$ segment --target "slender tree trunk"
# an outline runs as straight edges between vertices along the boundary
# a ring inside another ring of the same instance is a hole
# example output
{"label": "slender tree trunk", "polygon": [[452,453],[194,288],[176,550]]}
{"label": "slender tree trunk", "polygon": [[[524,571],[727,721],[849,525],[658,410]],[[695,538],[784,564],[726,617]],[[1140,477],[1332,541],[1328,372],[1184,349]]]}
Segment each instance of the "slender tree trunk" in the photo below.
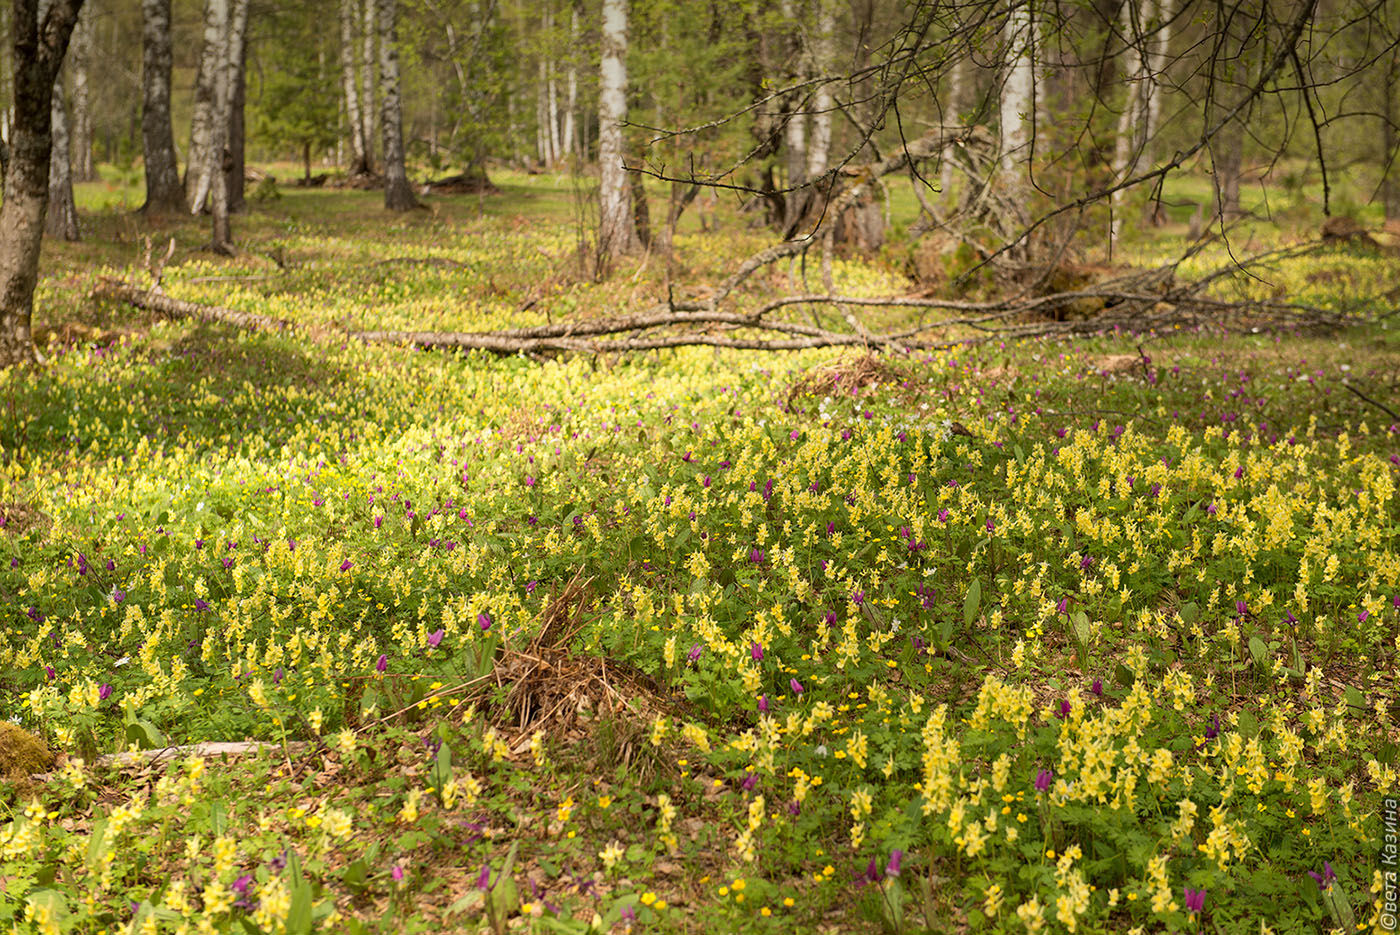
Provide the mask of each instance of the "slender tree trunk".
{"label": "slender tree trunk", "polygon": [[577,6],[571,10],[569,51],[566,69],[566,105],[562,138],[563,154],[569,155],[577,151],[578,74],[576,52],[579,41],[579,17]]}
{"label": "slender tree trunk", "polygon": [[[813,94],[810,140],[807,145],[807,158],[806,179],[818,181],[828,170],[832,133],[832,116],[834,109],[834,100],[829,83],[822,83]],[[815,33],[812,38],[811,67],[814,76],[824,76],[829,74],[834,65],[834,0],[816,0],[817,9]]]}
{"label": "slender tree trunk", "polygon": [[63,78],[61,70],[53,90],[51,105],[51,129],[52,143],[49,172],[48,205],[45,224],[45,235],[72,242],[80,239],[76,207],[74,199],[69,123],[63,93]]}
{"label": "slender tree trunk", "polygon": [[[211,215],[211,248],[214,252],[229,255],[233,253],[231,229],[228,176],[232,161],[229,145],[229,132],[231,124],[231,107],[238,60],[241,55],[239,32],[246,26],[248,0],[233,0],[233,6],[222,11],[224,30],[213,52],[215,59],[210,141],[213,162],[210,167],[208,202]],[[227,5],[229,0],[219,0]]]}
{"label": "slender tree trunk", "polygon": [[[787,187],[792,190],[786,194],[783,225],[789,231],[803,214],[809,199],[810,190],[800,188],[807,180],[807,114],[803,99],[805,91],[787,96],[783,104],[784,115],[783,134],[786,163]],[[798,12],[791,0],[784,0],[781,6],[785,28],[791,35],[791,52],[795,67],[784,79],[799,80],[811,74],[809,50],[805,47]],[[677,201],[673,192],[672,204]]]}
{"label": "slender tree trunk", "polygon": [[229,0],[205,0],[203,42],[196,85],[185,178],[185,190],[188,209],[193,214],[200,214],[205,210],[221,148],[216,148],[216,143],[222,143],[227,128],[219,128],[218,83],[222,80],[225,42],[228,34]]}
{"label": "slender tree trunk", "polygon": [[230,213],[240,213],[246,210],[244,185],[245,175],[245,125],[247,34],[250,0],[233,0],[226,64],[229,97],[226,104],[227,124],[227,155],[224,160],[227,190],[228,209]]}
{"label": "slender tree trunk", "polygon": [[631,190],[623,158],[624,149],[623,126],[627,113],[627,73],[626,66],[628,18],[628,0],[604,0],[602,11],[602,47],[599,100],[599,156],[600,168],[599,255],[604,264],[613,259],[636,251],[639,245],[631,203]]}
{"label": "slender tree trunk", "polygon": [[171,36],[171,0],[142,0],[143,28],[143,101],[141,121],[146,187],[146,201],[142,211],[154,214],[183,212],[187,205],[177,166],[170,108],[172,59]]}
{"label": "slender tree trunk", "polygon": [[82,0],[52,0],[41,18],[38,0],[13,0],[10,25],[13,60],[13,92],[14,114],[0,205],[0,368],[37,357],[31,334],[33,302],[47,204],[51,147],[52,95],[55,81],[82,5]]}
{"label": "slender tree trunk", "polygon": [[551,165],[559,160],[561,152],[558,95],[555,61],[554,60],[558,46],[553,37],[554,18],[552,9],[549,9],[545,19],[545,30],[549,51],[546,61],[547,67],[547,116]]}
{"label": "slender tree trunk", "polygon": [[89,72],[93,50],[93,16],[95,12],[90,2],[83,10],[74,31],[71,53],[72,97],[71,155],[73,179],[77,181],[91,181],[96,177],[94,164],[89,84]]}
{"label": "slender tree trunk", "polygon": [[376,0],[363,0],[362,33],[361,83],[360,106],[366,171],[372,173],[375,165],[374,118],[376,111],[375,79],[376,71],[375,39],[377,31],[375,9]]}
{"label": "slender tree trunk", "polygon": [[1030,155],[1030,144],[1034,133],[1035,105],[1035,83],[1034,64],[1036,52],[1036,27],[1029,0],[1011,0],[1013,6],[1006,23],[1007,63],[1000,103],[1001,149],[1001,167],[1007,177],[1006,184],[1021,187],[1025,181],[1022,177]]}
{"label": "slender tree trunk", "polygon": [[350,150],[350,164],[348,173],[351,177],[367,173],[364,129],[360,107],[360,97],[356,79],[356,52],[355,33],[356,7],[355,0],[339,0],[340,58],[345,114],[349,130]]}
{"label": "slender tree trunk", "polygon": [[1169,65],[1168,59],[1171,35],[1172,0],[1158,0],[1156,29],[1150,40],[1148,64],[1149,76],[1148,82],[1146,116],[1140,161],[1143,166],[1155,166],[1156,158],[1155,142],[1159,131],[1162,99],[1162,77]]}
{"label": "slender tree trunk", "polygon": [[[1124,64],[1126,95],[1118,121],[1112,167],[1114,184],[1119,183],[1132,174],[1138,163],[1144,136],[1149,78],[1148,71],[1149,59],[1145,50],[1147,29],[1153,15],[1153,0],[1144,0],[1140,3],[1125,3],[1122,8],[1122,30],[1129,43]],[[1110,239],[1116,245],[1121,235],[1126,190],[1118,189],[1110,197],[1111,214]]]}
{"label": "slender tree trunk", "polygon": [[[970,86],[972,82],[972,63],[968,57],[962,57],[952,65],[949,74],[949,88],[948,99],[943,110],[943,121],[945,125],[961,124],[963,111],[967,110]],[[948,146],[942,151],[940,166],[940,188],[945,198],[949,198],[953,187],[953,179],[955,151],[954,147]]]}
{"label": "slender tree trunk", "polygon": [[1385,70],[1384,80],[1382,134],[1384,150],[1382,154],[1382,167],[1386,174],[1382,183],[1382,196],[1386,222],[1400,221],[1400,134],[1397,134],[1395,121],[1400,120],[1400,92],[1396,89],[1400,80],[1400,48],[1393,49]]}
{"label": "slender tree trunk", "polygon": [[406,176],[399,78],[396,27],[396,0],[378,0],[379,45],[380,53],[380,85],[382,97],[382,122],[385,171],[385,206],[387,210],[399,212],[414,209],[419,205]]}
{"label": "slender tree trunk", "polygon": [[537,154],[540,163],[547,167],[551,164],[550,137],[547,125],[548,121],[547,92],[547,66],[542,54],[537,64],[536,105]]}

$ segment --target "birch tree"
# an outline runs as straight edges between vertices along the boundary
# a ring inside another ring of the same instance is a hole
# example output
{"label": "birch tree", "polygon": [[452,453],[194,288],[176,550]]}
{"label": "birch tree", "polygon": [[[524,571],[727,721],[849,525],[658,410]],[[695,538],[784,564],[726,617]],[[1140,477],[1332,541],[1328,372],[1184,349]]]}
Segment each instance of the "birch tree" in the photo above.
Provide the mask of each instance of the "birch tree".
{"label": "birch tree", "polygon": [[51,106],[51,126],[52,144],[49,171],[48,205],[44,232],[50,237],[72,242],[80,239],[76,206],[74,201],[71,138],[66,103],[64,99],[61,71],[53,90]]}
{"label": "birch tree", "polygon": [[94,48],[94,5],[90,2],[85,5],[75,27],[70,51],[72,86],[71,156],[72,176],[78,181],[91,181],[96,177],[93,156],[93,133],[90,103],[89,76]]}
{"label": "birch tree", "polygon": [[39,0],[12,0],[10,19],[14,109],[0,204],[0,368],[37,357],[31,330],[33,303],[47,203],[51,148],[52,94],[83,0],[50,0],[41,15]]}
{"label": "birch tree", "polygon": [[339,0],[340,60],[342,75],[342,90],[351,146],[349,176],[367,175],[370,170],[366,147],[365,128],[361,111],[360,93],[357,84],[356,14],[357,10],[355,0]]}
{"label": "birch tree", "polygon": [[141,125],[146,189],[146,200],[142,211],[155,214],[183,212],[187,205],[177,166],[170,109],[172,59],[171,36],[171,0],[142,0],[142,75],[143,97]]}
{"label": "birch tree", "polygon": [[623,126],[627,116],[627,73],[625,60],[627,52],[628,0],[604,0],[602,10],[602,47],[599,98],[599,159],[600,167],[598,251],[603,263],[637,251],[640,246],[632,210],[631,191],[623,158],[624,151]]}
{"label": "birch tree", "polygon": [[[815,181],[825,174],[828,170],[832,135],[832,115],[835,108],[830,84],[824,81],[816,87],[812,102],[811,135],[807,145],[806,178]],[[834,36],[835,22],[833,0],[816,0],[815,26],[811,42],[811,72],[818,76],[826,75],[834,65]]]}
{"label": "birch tree", "polygon": [[402,123],[396,29],[397,0],[378,0],[378,16],[380,67],[379,81],[382,100],[381,118],[385,169],[385,209],[398,212],[412,210],[419,205],[407,178]]}
{"label": "birch tree", "polygon": [[1036,39],[1036,27],[1030,0],[1011,0],[1012,7],[1005,26],[1005,41],[1007,50],[1006,73],[1000,100],[1001,166],[1008,186],[1022,187],[1024,170],[1028,167],[1035,116],[1035,79],[1034,66]]}
{"label": "birch tree", "polygon": [[375,163],[374,118],[376,111],[375,81],[377,65],[375,42],[377,31],[376,0],[362,0],[361,92],[359,101],[361,116],[366,172],[373,173]]}
{"label": "birch tree", "polygon": [[225,59],[230,9],[229,0],[205,0],[203,24],[203,41],[196,84],[185,177],[186,204],[192,215],[205,212],[217,161],[221,163],[222,141],[227,129],[219,129],[219,84],[226,76],[222,67]]}
{"label": "birch tree", "polygon": [[231,206],[229,174],[234,167],[229,138],[233,122],[233,104],[240,71],[244,57],[249,8],[249,0],[233,0],[232,8],[227,11],[226,31],[219,49],[220,56],[215,77],[215,102],[211,145],[214,158],[210,168],[211,249],[218,253],[233,254],[233,248],[230,219]]}

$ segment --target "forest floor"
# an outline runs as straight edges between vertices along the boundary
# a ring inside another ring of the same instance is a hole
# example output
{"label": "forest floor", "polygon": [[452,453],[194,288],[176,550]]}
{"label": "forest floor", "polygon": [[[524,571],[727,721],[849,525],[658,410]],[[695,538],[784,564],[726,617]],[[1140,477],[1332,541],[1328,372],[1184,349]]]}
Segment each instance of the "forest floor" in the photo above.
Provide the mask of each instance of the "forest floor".
{"label": "forest floor", "polygon": [[[565,178],[504,177],[501,196],[430,199],[430,210],[385,218],[376,193],[285,190],[234,221],[242,255],[230,261],[201,252],[204,224],[140,220],[122,178],[84,188],[85,243],[47,244],[36,319],[47,363],[0,374],[0,717],[45,740],[56,759],[6,727],[0,750],[0,924],[24,932],[667,932],[1370,931],[1378,925],[1383,796],[1400,794],[1400,323],[1393,303],[1356,303],[1395,284],[1394,258],[1340,248],[1288,261],[1232,286],[1342,307],[1357,323],[1340,331],[1228,334],[1211,328],[962,346],[895,357],[817,349],[784,355],[702,350],[533,361],[347,343],[334,330],[389,328],[483,330],[631,309],[678,288],[699,289],[766,240],[719,205],[722,235],[683,225],[672,265],[649,256],[595,282],[579,252],[585,199]],[[161,318],[87,297],[103,276],[141,277],[146,241],[177,244],[163,277],[168,294],[291,320],[307,328],[266,334]],[[874,260],[840,259],[833,274],[848,290],[907,290],[898,216],[895,243]],[[1175,228],[1127,246],[1136,263],[1168,253]],[[1248,235],[1281,243],[1300,235],[1269,224]]]}

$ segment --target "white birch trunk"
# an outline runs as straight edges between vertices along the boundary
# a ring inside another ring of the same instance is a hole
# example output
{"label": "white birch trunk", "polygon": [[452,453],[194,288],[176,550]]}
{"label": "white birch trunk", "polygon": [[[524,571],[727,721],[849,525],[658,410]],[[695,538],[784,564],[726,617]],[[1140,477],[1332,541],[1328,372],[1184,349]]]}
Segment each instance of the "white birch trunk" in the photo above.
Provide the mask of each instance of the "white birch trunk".
{"label": "white birch trunk", "polygon": [[364,126],[360,106],[360,99],[356,76],[357,51],[355,30],[357,15],[356,0],[340,0],[339,9],[340,48],[342,78],[342,90],[345,119],[349,130],[350,152],[349,174],[353,176],[366,171]]}
{"label": "white birch trunk", "polygon": [[[834,107],[834,99],[828,84],[824,83],[818,87],[813,96],[810,139],[807,145],[807,179],[815,181],[828,171],[832,132],[832,114]],[[834,17],[833,0],[817,0],[816,28],[812,40],[812,71],[815,77],[826,77],[834,65]]]}
{"label": "white birch trunk", "polygon": [[385,208],[391,211],[407,211],[417,207],[418,203],[407,178],[406,172],[396,34],[396,0],[378,0],[380,71],[379,79],[382,102],[381,120],[383,137],[385,188]]}
{"label": "white birch trunk", "polygon": [[[953,64],[949,74],[949,96],[944,112],[944,122],[946,127],[950,115],[955,122],[961,122],[961,115],[966,105],[968,87],[971,77],[969,73],[971,61],[965,57]],[[940,190],[946,198],[952,189],[955,151],[953,146],[947,146],[942,152],[940,170]]]}
{"label": "white birch trunk", "polygon": [[602,0],[602,51],[600,69],[599,118],[600,205],[599,210],[599,255],[605,261],[634,252],[639,246],[631,204],[631,190],[624,165],[623,123],[627,115],[627,73],[625,60],[627,51],[628,0]]}
{"label": "white birch trunk", "polygon": [[[1125,2],[1122,9],[1122,29],[1130,44],[1125,54],[1124,75],[1127,92],[1117,127],[1112,167],[1114,184],[1118,184],[1130,176],[1137,164],[1142,142],[1142,129],[1146,116],[1147,70],[1148,58],[1144,50],[1146,25],[1152,18],[1153,0],[1143,0],[1139,3]],[[1116,244],[1121,234],[1123,208],[1126,192],[1120,189],[1113,192],[1110,198],[1112,217],[1110,235],[1112,244]]]}
{"label": "white birch trunk", "polygon": [[1146,114],[1140,161],[1145,166],[1155,165],[1155,139],[1160,127],[1161,104],[1163,95],[1161,87],[1161,79],[1167,68],[1171,33],[1172,0],[1159,0],[1157,12],[1157,29],[1151,40],[1148,65],[1149,74],[1147,92]]}
{"label": "white birch trunk", "polygon": [[194,112],[192,118],[185,179],[186,203],[190,213],[198,215],[205,209],[212,182],[213,170],[216,160],[214,153],[218,107],[218,83],[223,79],[224,43],[227,37],[229,14],[229,0],[205,0],[203,42],[195,93]]}
{"label": "white birch trunk", "polygon": [[376,109],[375,79],[376,71],[375,37],[376,30],[375,0],[363,0],[362,32],[361,87],[360,101],[366,170],[373,172],[375,151],[374,120]]}
{"label": "white birch trunk", "polygon": [[1007,184],[1018,187],[1023,183],[1023,169],[1029,160],[1031,139],[1034,133],[1035,105],[1035,86],[1036,26],[1029,0],[1011,0],[1013,6],[1006,23],[1007,66],[1000,102],[1001,152],[1001,168],[1008,177]]}
{"label": "white birch trunk", "polygon": [[566,68],[566,105],[562,140],[563,154],[567,156],[573,153],[577,147],[577,127],[578,71],[576,61],[576,51],[579,40],[579,15],[576,6],[571,12],[568,62]]}
{"label": "white birch trunk", "polygon": [[547,67],[542,55],[537,63],[536,104],[537,154],[540,163],[547,167],[552,161],[552,155],[550,151],[550,138],[547,125],[548,121],[547,92],[546,88],[547,80]]}
{"label": "white birch trunk", "polygon": [[93,155],[89,84],[89,73],[93,51],[93,3],[89,1],[84,5],[74,32],[70,50],[72,65],[72,103],[73,117],[71,130],[73,175],[76,181],[90,181],[96,176]]}
{"label": "white birch trunk", "polygon": [[51,127],[52,145],[50,153],[48,197],[48,206],[45,221],[45,232],[48,236],[69,241],[80,240],[74,196],[69,127],[63,93],[63,79],[61,71],[54,86],[51,102]]}

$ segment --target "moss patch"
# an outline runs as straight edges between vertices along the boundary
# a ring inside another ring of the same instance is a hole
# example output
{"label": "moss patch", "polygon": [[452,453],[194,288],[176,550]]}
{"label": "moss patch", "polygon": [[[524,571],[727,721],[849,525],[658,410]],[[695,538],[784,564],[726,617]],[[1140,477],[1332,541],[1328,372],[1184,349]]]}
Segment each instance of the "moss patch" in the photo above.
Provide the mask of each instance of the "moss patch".
{"label": "moss patch", "polygon": [[11,723],[0,721],[0,778],[13,779],[22,779],[37,773],[45,772],[52,767],[55,757],[45,742],[41,739]]}

